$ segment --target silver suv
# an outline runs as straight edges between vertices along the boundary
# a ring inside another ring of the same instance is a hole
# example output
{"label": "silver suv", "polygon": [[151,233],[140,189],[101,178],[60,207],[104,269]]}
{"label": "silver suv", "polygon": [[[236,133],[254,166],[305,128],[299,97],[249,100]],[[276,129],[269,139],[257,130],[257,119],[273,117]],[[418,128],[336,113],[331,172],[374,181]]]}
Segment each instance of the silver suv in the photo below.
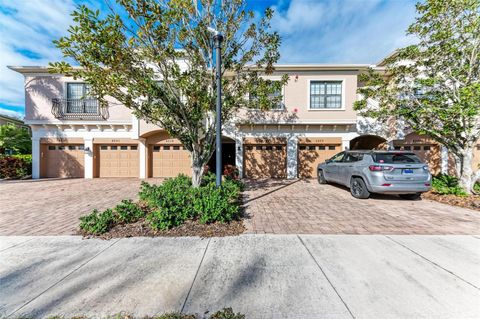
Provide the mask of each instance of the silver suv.
{"label": "silver suv", "polygon": [[356,198],[365,199],[369,197],[371,193],[394,194],[398,194],[401,198],[413,200],[419,198],[422,193],[431,190],[431,175],[426,164],[421,161],[414,153],[402,151],[346,151],[337,154],[328,160],[318,165],[317,171],[318,175],[318,182],[322,184],[332,182],[344,185],[350,188],[352,196]]}

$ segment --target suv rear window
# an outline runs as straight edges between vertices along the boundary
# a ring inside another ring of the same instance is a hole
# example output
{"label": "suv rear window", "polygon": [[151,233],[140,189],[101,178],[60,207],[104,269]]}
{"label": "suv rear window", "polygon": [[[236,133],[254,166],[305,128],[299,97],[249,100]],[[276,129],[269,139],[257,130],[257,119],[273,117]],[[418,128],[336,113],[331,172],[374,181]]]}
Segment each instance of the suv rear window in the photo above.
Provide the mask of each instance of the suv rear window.
{"label": "suv rear window", "polygon": [[395,164],[408,163],[421,163],[421,161],[415,154],[411,153],[397,153],[391,152],[393,153],[376,153],[372,154],[373,160],[377,163]]}

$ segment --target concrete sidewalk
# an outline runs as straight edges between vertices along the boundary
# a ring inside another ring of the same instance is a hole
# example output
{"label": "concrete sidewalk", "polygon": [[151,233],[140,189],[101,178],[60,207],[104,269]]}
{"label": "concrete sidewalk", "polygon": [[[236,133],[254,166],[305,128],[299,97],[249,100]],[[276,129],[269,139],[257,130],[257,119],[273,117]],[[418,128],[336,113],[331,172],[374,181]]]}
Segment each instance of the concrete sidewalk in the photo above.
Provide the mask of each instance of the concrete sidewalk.
{"label": "concrete sidewalk", "polygon": [[201,314],[228,306],[250,318],[480,318],[480,236],[367,236],[345,235],[243,235],[238,237],[204,239],[196,238],[134,238],[105,241],[70,236],[60,237],[0,237],[0,315],[16,317],[23,315],[38,317],[53,315],[71,315],[104,316],[124,311],[139,316],[152,315],[175,311]]}

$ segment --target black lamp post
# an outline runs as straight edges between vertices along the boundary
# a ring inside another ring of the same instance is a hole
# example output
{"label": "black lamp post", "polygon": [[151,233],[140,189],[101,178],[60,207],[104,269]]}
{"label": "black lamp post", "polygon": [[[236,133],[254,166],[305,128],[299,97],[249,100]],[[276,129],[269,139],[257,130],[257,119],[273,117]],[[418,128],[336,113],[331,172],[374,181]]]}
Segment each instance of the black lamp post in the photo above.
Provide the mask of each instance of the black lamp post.
{"label": "black lamp post", "polygon": [[216,109],[216,186],[219,187],[221,186],[222,174],[222,142],[221,138],[222,132],[222,123],[221,119],[222,103],[221,68],[221,45],[224,38],[222,34],[218,33],[218,31],[214,30],[214,39],[216,54],[216,78],[217,86]]}

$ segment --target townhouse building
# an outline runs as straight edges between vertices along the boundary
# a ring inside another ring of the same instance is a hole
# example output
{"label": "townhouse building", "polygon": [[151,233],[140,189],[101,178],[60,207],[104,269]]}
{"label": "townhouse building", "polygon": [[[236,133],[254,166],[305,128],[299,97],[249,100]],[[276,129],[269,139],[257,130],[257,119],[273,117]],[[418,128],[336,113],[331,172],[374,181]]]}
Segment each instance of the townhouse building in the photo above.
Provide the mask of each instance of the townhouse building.
{"label": "townhouse building", "polygon": [[[391,134],[390,129],[359,117],[352,107],[357,99],[358,75],[370,66],[366,64],[322,64],[288,65],[276,65],[276,71],[267,77],[273,81],[287,73],[289,80],[282,90],[282,104],[267,112],[253,109],[241,110],[231,122],[225,124],[223,132],[223,165],[235,165],[243,178],[292,178],[315,177],[315,169],[318,164],[344,149],[366,149],[375,147],[382,143],[396,149],[412,150],[429,163],[431,169],[434,173],[447,172],[452,168],[452,162],[446,149],[427,138],[401,128]],[[94,178],[103,177],[172,177],[182,173],[190,176],[191,164],[189,154],[177,140],[160,127],[136,118],[129,109],[112,99],[107,108],[101,108],[97,100],[88,96],[89,86],[81,80],[58,74],[50,74],[47,67],[8,67],[25,76],[25,123],[31,127],[33,148],[33,178],[74,177]],[[475,165],[480,163],[480,145],[476,148]]]}

